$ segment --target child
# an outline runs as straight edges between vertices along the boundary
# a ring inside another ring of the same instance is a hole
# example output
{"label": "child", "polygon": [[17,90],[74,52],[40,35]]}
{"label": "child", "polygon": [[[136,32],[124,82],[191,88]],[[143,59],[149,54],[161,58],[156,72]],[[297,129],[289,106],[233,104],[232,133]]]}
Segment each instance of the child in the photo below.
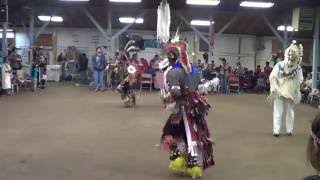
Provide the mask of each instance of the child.
{"label": "child", "polygon": [[[311,127],[311,134],[308,141],[307,150],[307,158],[308,160],[318,173],[319,173],[320,169],[320,127],[320,114],[318,114],[313,121]],[[303,179],[304,180],[320,180],[320,176],[318,175],[313,175],[315,176],[310,176]]]}

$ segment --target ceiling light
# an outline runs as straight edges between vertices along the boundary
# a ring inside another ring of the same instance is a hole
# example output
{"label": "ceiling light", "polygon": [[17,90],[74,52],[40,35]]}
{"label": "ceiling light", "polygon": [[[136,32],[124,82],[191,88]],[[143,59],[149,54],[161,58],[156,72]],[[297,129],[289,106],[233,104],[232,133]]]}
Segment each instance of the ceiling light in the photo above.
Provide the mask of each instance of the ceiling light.
{"label": "ceiling light", "polygon": [[52,16],[51,19],[52,22],[63,22],[63,18],[59,16]]}
{"label": "ceiling light", "polygon": [[247,1],[242,1],[240,4],[241,7],[247,7],[262,8],[270,8],[274,6],[274,3],[270,2],[263,2]]}
{"label": "ceiling light", "polygon": [[141,24],[145,21],[144,20],[143,18],[137,18],[135,21],[135,23],[140,24]]}
{"label": "ceiling light", "polygon": [[[299,30],[294,28],[295,27],[290,26],[286,26],[286,30],[289,32],[293,32],[293,31],[297,32]],[[277,30],[280,31],[285,31],[285,26],[283,25],[281,25],[277,27]]]}
{"label": "ceiling light", "polygon": [[87,2],[91,0],[61,0],[59,1],[70,2]]}
{"label": "ceiling light", "polygon": [[110,2],[114,2],[127,3],[139,3],[143,0],[110,0]]}
{"label": "ceiling light", "polygon": [[[9,32],[13,32],[13,29],[8,29],[5,31]],[[4,31],[2,30],[4,29],[0,29],[0,32]]]}
{"label": "ceiling light", "polygon": [[37,17],[42,21],[50,21],[51,17],[52,16],[41,16],[43,15]]}
{"label": "ceiling light", "polygon": [[216,6],[220,4],[220,0],[187,0],[186,3],[192,5],[205,5],[212,6]]}
{"label": "ceiling light", "polygon": [[121,23],[134,23],[141,24],[145,21],[144,20],[143,18],[138,18],[136,19],[132,17],[120,17],[119,20]]}
{"label": "ceiling light", "polygon": [[[15,36],[16,35],[12,32],[8,32],[7,34],[7,38],[14,38]],[[2,38],[2,33],[0,33],[0,38]]]}
{"label": "ceiling light", "polygon": [[210,24],[214,24],[214,22],[209,23],[211,22],[210,21],[202,20],[193,20],[189,23],[192,25],[199,26],[210,26]]}

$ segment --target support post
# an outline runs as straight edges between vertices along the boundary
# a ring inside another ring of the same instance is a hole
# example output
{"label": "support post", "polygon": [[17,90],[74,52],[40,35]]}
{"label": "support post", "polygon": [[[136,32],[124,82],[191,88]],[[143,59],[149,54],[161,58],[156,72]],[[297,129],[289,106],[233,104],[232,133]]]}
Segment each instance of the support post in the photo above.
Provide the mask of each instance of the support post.
{"label": "support post", "polygon": [[107,35],[108,36],[107,41],[107,45],[109,49],[109,55],[111,55],[111,52],[115,51],[114,50],[114,46],[113,48],[114,44],[112,38],[112,10],[109,5],[108,10],[108,20]]}
{"label": "support post", "polygon": [[264,16],[263,17],[263,18],[265,22],[272,31],[273,33],[278,39],[281,43],[283,43],[283,39],[279,34],[275,28],[273,26],[269,20]]}
{"label": "support post", "polygon": [[212,37],[214,29],[214,24],[211,24],[212,23],[213,19],[212,15],[210,18],[210,23],[211,21],[210,25],[209,30],[209,49],[208,47],[209,51],[209,55],[208,59],[209,57],[209,63],[208,61],[209,65],[213,59],[213,48],[211,44],[211,38],[215,38],[213,37]]}
{"label": "support post", "polygon": [[314,37],[313,44],[313,61],[312,70],[313,68],[312,75],[313,88],[316,88],[317,84],[316,85],[317,81],[318,66],[319,58],[319,41],[320,19],[320,8],[317,8],[316,11],[314,30],[314,34],[313,39]]}
{"label": "support post", "polygon": [[[112,41],[113,41],[117,38],[123,33],[131,27],[134,23],[129,23],[131,24],[128,24],[115,34],[112,36]],[[142,12],[142,13],[138,15],[135,19],[136,19],[144,15],[145,12]]]}
{"label": "support post", "polygon": [[284,36],[282,44],[283,44],[283,52],[285,52],[285,51],[288,46],[288,35],[287,26],[288,26],[285,22]]}
{"label": "support post", "polygon": [[238,19],[238,15],[234,15],[236,16],[233,16],[233,18],[225,24],[217,34],[216,36],[218,37],[218,36],[222,35],[225,30],[228,30],[226,29],[230,27],[230,25],[231,25]]}
{"label": "support post", "polygon": [[29,38],[30,46],[32,46],[32,44],[34,41],[34,13],[33,8],[30,13],[30,17],[29,32]]}
{"label": "support post", "polygon": [[6,18],[4,23],[3,24],[2,39],[2,54],[3,58],[5,56],[7,56],[7,34],[8,18],[8,1],[6,0],[4,0],[4,4],[6,9]]}
{"label": "support post", "polygon": [[209,46],[210,46],[210,44],[207,38],[199,31],[192,25],[191,25],[187,19],[179,13],[177,11],[177,14],[181,20],[185,22],[201,39]]}
{"label": "support post", "polygon": [[[46,22],[44,23],[46,24],[43,24],[33,39],[32,43],[29,44],[31,44],[35,43],[34,42],[46,28],[50,23],[52,21],[48,21]],[[60,9],[56,9],[52,14],[51,16],[54,16],[59,10]]]}

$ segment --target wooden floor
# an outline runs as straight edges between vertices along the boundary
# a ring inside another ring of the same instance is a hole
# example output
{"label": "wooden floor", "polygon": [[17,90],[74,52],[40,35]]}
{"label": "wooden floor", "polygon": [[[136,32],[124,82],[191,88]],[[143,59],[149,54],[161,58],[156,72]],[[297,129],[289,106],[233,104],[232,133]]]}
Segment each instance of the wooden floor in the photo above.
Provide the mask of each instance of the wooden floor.
{"label": "wooden floor", "polygon": [[[26,92],[10,97],[0,96],[0,180],[151,180],[167,180],[182,179],[168,173],[168,153],[158,150],[159,138],[162,127],[169,113],[162,109],[158,93],[144,93],[139,95],[137,108],[133,109],[127,109],[123,108],[118,94],[114,92],[92,92],[83,87],[74,87],[70,85],[51,85],[48,89],[34,93]],[[309,130],[310,122],[318,110],[308,106],[301,105],[296,108],[296,118],[295,135],[291,137],[282,136],[278,139],[272,137],[272,107],[266,101],[266,96],[262,95],[210,95],[209,100],[214,109],[210,112],[209,125],[216,143],[215,152],[216,166],[206,171],[203,180],[298,180],[305,176],[313,173],[312,169],[307,165],[305,158],[305,148]]]}

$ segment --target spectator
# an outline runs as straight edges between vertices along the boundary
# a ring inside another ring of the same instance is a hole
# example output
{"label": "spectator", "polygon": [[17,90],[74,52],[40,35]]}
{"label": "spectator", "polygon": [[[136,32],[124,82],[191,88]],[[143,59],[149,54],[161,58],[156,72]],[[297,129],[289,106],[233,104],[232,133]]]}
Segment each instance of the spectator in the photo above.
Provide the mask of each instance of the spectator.
{"label": "spectator", "polygon": [[80,83],[85,84],[86,84],[88,80],[87,76],[88,62],[89,61],[85,53],[81,54],[79,56],[79,67],[78,71],[79,69],[80,79]]}
{"label": "spectator", "polygon": [[263,72],[265,76],[266,80],[266,85],[267,87],[265,88],[269,89],[270,88],[270,84],[269,77],[273,69],[274,68],[270,67],[270,62],[266,62],[265,65]]}
{"label": "spectator", "polygon": [[93,79],[94,79],[93,83],[93,87],[95,90],[96,91],[100,91],[98,90],[104,91],[105,89],[104,72],[104,71],[106,67],[106,60],[104,55],[103,54],[101,47],[97,47],[96,50],[96,56],[95,54],[92,58],[93,74]]}
{"label": "spectator", "polygon": [[265,77],[264,77],[261,73],[257,79],[257,82],[255,87],[255,91],[259,93],[260,92],[264,92],[266,87]]}
{"label": "spectator", "polygon": [[147,72],[149,69],[150,68],[147,60],[143,58],[140,58],[140,63],[142,66],[142,68],[143,72]]}
{"label": "spectator", "polygon": [[303,83],[302,84],[300,90],[303,96],[302,99],[302,101],[307,101],[308,99],[308,97],[312,90],[313,86],[312,77],[310,73],[309,74],[308,72],[307,77]]}
{"label": "spectator", "polygon": [[232,69],[231,68],[228,63],[227,63],[225,58],[221,58],[220,60],[222,61],[222,65],[220,65],[219,69],[219,73],[220,79],[219,77],[221,84],[221,93],[227,93],[228,81],[228,75],[227,77],[228,70]]}
{"label": "spectator", "polygon": [[212,81],[215,75],[216,77],[216,72],[213,66],[213,64],[208,64],[206,69],[204,70],[203,71],[202,76],[203,74],[203,78],[210,81],[211,79]]}
{"label": "spectator", "polygon": [[254,73],[254,76],[257,78],[259,78],[262,72],[261,67],[262,66],[258,65]]}
{"label": "spectator", "polygon": [[2,65],[2,88],[8,96],[9,94],[10,96],[11,82],[11,77],[12,69],[9,63],[7,58],[5,56],[4,59],[4,63]]}
{"label": "spectator", "polygon": [[240,75],[244,75],[245,72],[243,67],[242,66],[240,62],[238,62],[235,70],[235,73],[240,76]]}
{"label": "spectator", "polygon": [[154,57],[154,58],[151,59],[149,64],[150,68],[148,73],[152,74],[154,77],[156,70],[155,68],[154,70],[154,64],[157,62],[159,62],[159,56],[157,53]]}
{"label": "spectator", "polygon": [[[320,171],[320,114],[318,114],[313,121],[311,127],[311,131],[310,135],[308,139],[307,152],[307,159],[315,170],[318,172]],[[302,180],[320,180],[320,179],[319,175],[316,175],[312,176],[306,177]]]}
{"label": "spectator", "polygon": [[11,52],[7,58],[8,58],[8,62],[9,62],[12,69],[14,71],[22,69],[22,60],[20,55],[16,53],[18,52],[17,51],[16,47],[14,47]]}

